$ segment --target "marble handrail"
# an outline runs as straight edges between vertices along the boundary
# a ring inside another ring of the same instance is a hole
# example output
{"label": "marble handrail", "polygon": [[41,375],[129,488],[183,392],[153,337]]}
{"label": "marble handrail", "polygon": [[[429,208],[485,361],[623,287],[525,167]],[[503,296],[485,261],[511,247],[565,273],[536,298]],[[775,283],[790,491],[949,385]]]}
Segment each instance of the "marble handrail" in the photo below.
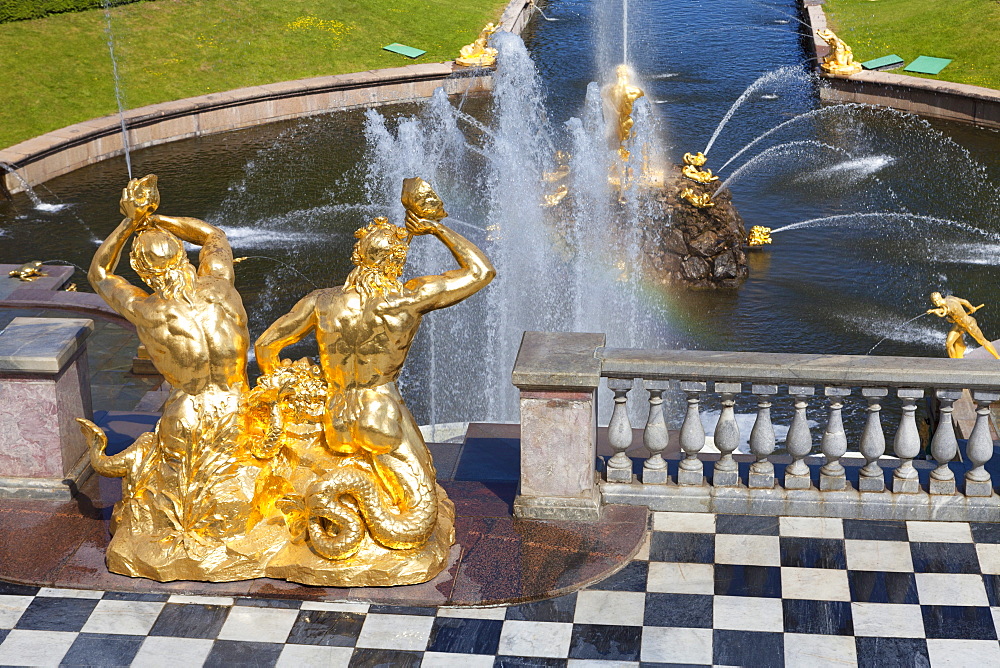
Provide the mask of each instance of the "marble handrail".
{"label": "marble handrail", "polygon": [[[567,492],[539,476],[537,469],[548,461],[549,478],[570,470],[580,480],[580,468],[596,461],[597,376],[605,378],[614,402],[606,437],[613,453],[603,464],[598,486],[601,502],[645,505],[655,509],[806,515],[868,518],[996,520],[1000,515],[1000,503],[988,467],[994,448],[989,422],[990,406],[1000,400],[1000,361],[926,358],[604,348],[602,335],[526,332],[512,376],[522,396],[522,517],[543,506],[551,510]],[[664,393],[683,392],[688,406],[677,438],[680,452],[664,458],[669,439],[663,412]],[[961,462],[952,411],[963,390],[968,390],[976,406],[976,420]],[[774,401],[786,401],[792,410],[783,455],[775,457],[777,439],[770,411]],[[757,408],[750,434],[741,434],[734,408],[740,394],[753,396]],[[858,401],[865,410],[859,438],[850,443],[844,427],[844,406]],[[899,404],[899,420],[892,438],[892,455],[888,458],[882,407],[887,401]],[[936,399],[936,415],[923,440],[915,418],[919,403],[927,398]],[[719,418],[710,442],[703,427],[702,408],[705,397],[718,398]],[[635,462],[633,416],[644,414],[643,443],[649,453],[638,470]],[[571,416],[564,409],[572,399],[586,402],[590,422],[580,425],[580,410]],[[825,409],[809,409],[810,397],[825,396]],[[749,455],[737,453],[749,435]],[[571,496],[585,493],[578,484],[569,491]],[[925,452],[937,465],[917,459]],[[631,408],[630,401],[649,403]]]}

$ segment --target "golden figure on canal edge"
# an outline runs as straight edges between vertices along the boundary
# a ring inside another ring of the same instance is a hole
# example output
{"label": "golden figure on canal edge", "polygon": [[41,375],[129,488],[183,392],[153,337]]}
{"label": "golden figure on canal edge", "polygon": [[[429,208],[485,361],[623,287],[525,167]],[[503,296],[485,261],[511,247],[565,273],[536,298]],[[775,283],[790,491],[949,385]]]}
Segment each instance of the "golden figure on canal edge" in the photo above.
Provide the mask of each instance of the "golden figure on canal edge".
{"label": "golden figure on canal edge", "polygon": [[823,70],[832,74],[848,76],[858,73],[863,69],[861,64],[854,61],[852,49],[830,29],[822,29],[817,31],[817,35],[830,46],[831,51],[819,65]]}
{"label": "golden figure on canal edge", "polygon": [[495,33],[499,26],[488,22],[475,41],[461,48],[459,57],[454,60],[457,65],[469,67],[477,66],[482,67],[491,67],[495,65],[498,53],[497,49],[488,46],[489,37]]}
{"label": "golden figure on canal edge", "polygon": [[992,344],[982,333],[975,318],[971,314],[981,309],[985,305],[974,306],[967,300],[950,295],[942,296],[940,292],[933,292],[929,297],[936,308],[927,309],[926,313],[945,318],[954,325],[948,334],[946,342],[946,350],[950,358],[964,358],[966,347],[964,335],[968,334],[989,352],[995,358],[1000,359],[1000,356]]}
{"label": "golden figure on canal edge", "polygon": [[[91,422],[80,420],[90,441],[92,464],[99,473],[123,478],[123,498],[115,507],[108,565],[113,572],[162,580],[184,579],[217,581],[269,577],[327,586],[359,586],[412,584],[429,580],[444,568],[454,538],[453,505],[437,483],[430,455],[394,384],[424,313],[459,302],[487,285],[495,272],[477,247],[439,222],[447,214],[432,188],[420,179],[408,179],[404,185],[405,230],[380,217],[359,232],[352,258],[356,266],[344,286],[313,292],[270,327],[255,345],[263,375],[248,392],[245,373],[248,342],[245,311],[233,284],[232,254],[223,231],[199,220],[154,215],[159,199],[154,176],[130,182],[121,201],[126,218],[96,253],[90,274],[95,290],[133,323],[157,368],[175,388],[155,429],[115,456],[105,454],[106,436]],[[411,237],[434,234],[453,252],[461,267],[440,275],[399,282]],[[279,359],[280,350],[315,330],[321,365]],[[125,242],[134,234],[131,262],[153,293],[132,286],[114,272]],[[181,239],[202,246],[198,270],[188,262]]]}

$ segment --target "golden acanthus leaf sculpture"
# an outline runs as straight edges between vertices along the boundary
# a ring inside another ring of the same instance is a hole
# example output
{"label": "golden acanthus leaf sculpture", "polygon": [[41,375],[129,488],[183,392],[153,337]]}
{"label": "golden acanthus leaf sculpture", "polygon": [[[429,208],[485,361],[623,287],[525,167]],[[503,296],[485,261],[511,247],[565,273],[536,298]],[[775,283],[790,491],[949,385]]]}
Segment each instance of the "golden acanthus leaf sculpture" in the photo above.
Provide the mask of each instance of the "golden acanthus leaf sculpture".
{"label": "golden acanthus leaf sculpture", "polygon": [[[263,374],[251,390],[245,373],[249,339],[246,314],[234,283],[232,251],[223,231],[200,220],[158,215],[159,195],[155,175],[131,181],[122,194],[121,208],[125,218],[94,255],[89,277],[96,291],[134,325],[153,362],[174,389],[155,428],[118,454],[106,454],[106,434],[90,421],[79,419],[90,445],[91,462],[99,474],[122,478],[122,500],[115,505],[107,561],[112,572],[164,581],[179,579],[221,581],[268,577],[324,586],[384,586],[428,581],[445,567],[454,537],[454,506],[437,484],[432,458],[395,384],[423,314],[461,301],[488,284],[495,272],[481,250],[443,224],[444,208],[434,191],[421,179],[408,179],[404,185],[405,229],[380,218],[358,231],[352,259],[356,265],[344,285],[312,292],[271,326],[255,344]],[[399,282],[411,237],[431,234],[443,242],[459,263],[458,270]],[[281,349],[315,331],[321,364],[280,359]],[[137,288],[114,272],[128,240],[134,236],[129,261],[152,292]],[[187,259],[184,241],[201,247],[197,269]]]}

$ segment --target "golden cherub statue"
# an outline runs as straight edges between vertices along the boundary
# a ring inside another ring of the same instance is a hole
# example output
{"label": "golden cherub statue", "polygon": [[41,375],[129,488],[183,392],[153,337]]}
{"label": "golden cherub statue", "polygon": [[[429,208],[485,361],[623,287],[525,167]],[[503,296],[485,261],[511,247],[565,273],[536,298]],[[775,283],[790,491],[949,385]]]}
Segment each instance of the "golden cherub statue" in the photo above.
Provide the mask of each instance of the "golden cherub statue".
{"label": "golden cherub statue", "polygon": [[752,227],[748,235],[747,240],[748,245],[752,247],[759,246],[772,243],[771,232],[771,228],[757,225]]}
{"label": "golden cherub statue", "polygon": [[[134,325],[154,364],[174,388],[155,431],[144,434],[121,453],[107,456],[105,432],[89,421],[80,420],[89,441],[93,468],[102,475],[124,478],[122,500],[115,505],[107,562],[113,572],[165,581],[178,579],[222,581],[269,577],[325,586],[379,586],[425,582],[444,569],[454,537],[454,506],[438,485],[430,454],[395,384],[424,313],[463,301],[491,281],[495,270],[480,250],[441,222],[447,213],[429,184],[417,178],[404,181],[405,229],[379,217],[358,232],[352,257],[355,267],[343,286],[314,291],[267,329],[254,345],[263,376],[248,390],[246,367],[249,338],[242,301],[235,289],[232,252],[223,231],[200,220],[156,215],[159,199],[155,175],[129,182],[120,205],[126,217],[97,252],[89,272],[93,287]],[[430,234],[441,240],[457,259],[459,269],[400,282],[411,237]],[[281,350],[315,331],[321,364],[280,359]],[[134,236],[130,262],[153,293],[133,286],[114,273],[128,237]],[[182,241],[202,246],[198,268],[189,263]]]}
{"label": "golden cherub statue", "polygon": [[830,46],[831,51],[819,65],[823,70],[832,74],[848,76],[858,73],[863,69],[860,63],[854,62],[852,49],[830,29],[822,29],[817,31],[817,35]]}
{"label": "golden cherub statue", "polygon": [[469,67],[477,66],[482,67],[491,67],[495,65],[498,50],[488,46],[488,39],[495,33],[499,27],[491,22],[485,26],[475,41],[461,48],[459,57],[454,60],[457,65]]}
{"label": "golden cherub statue", "polygon": [[713,202],[709,193],[696,194],[691,188],[684,188],[679,194],[680,197],[697,208],[707,208],[714,207],[715,203]]}
{"label": "golden cherub statue", "polygon": [[1000,356],[992,344],[982,333],[975,318],[971,315],[983,307],[984,303],[974,307],[969,301],[951,295],[942,296],[940,292],[934,292],[929,296],[935,308],[927,309],[926,313],[945,318],[954,325],[948,334],[946,341],[946,350],[949,358],[963,358],[966,350],[964,335],[968,334],[998,360]]}

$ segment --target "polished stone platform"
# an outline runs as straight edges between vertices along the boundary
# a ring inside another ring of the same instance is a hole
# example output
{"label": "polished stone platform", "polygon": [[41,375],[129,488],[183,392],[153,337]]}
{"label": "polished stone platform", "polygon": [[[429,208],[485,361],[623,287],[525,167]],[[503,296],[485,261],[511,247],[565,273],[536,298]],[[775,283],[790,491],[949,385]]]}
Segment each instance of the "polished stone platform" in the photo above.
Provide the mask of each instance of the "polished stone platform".
{"label": "polished stone platform", "polygon": [[[449,567],[430,583],[390,588],[321,588],[267,579],[227,583],[176,582],[161,583],[109,573],[103,563],[111,508],[120,495],[120,480],[93,476],[74,501],[65,503],[19,500],[0,500],[0,536],[18,536],[17,540],[0,542],[0,580],[28,585],[104,591],[215,596],[247,596],[318,601],[337,600],[416,606],[511,604],[565,594],[605,578],[626,565],[638,550],[646,531],[647,509],[637,507],[609,506],[597,523],[524,521],[511,518],[519,471],[517,425],[472,425],[463,443],[431,444],[441,483],[456,505],[456,544],[452,549]],[[152,429],[157,414],[102,412],[94,417],[109,432],[109,451],[123,448],[140,433]]]}

